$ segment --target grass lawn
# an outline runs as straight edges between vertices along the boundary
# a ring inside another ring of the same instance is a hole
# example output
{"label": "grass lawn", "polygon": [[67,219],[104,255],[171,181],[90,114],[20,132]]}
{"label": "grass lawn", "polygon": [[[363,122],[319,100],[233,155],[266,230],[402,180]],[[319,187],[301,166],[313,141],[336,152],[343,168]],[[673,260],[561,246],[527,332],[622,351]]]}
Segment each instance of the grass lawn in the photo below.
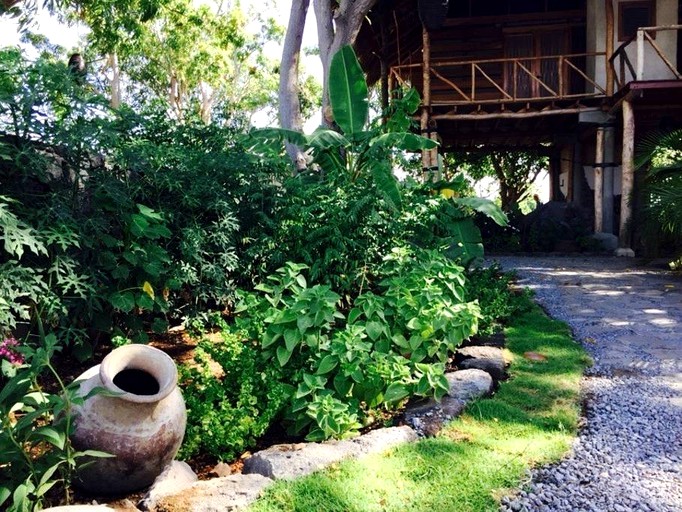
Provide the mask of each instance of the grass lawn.
{"label": "grass lawn", "polygon": [[[439,436],[403,446],[382,456],[372,456],[335,465],[327,470],[293,482],[279,482],[270,488],[263,497],[250,508],[249,512],[305,511],[384,511],[475,512],[497,510],[499,497],[521,484],[527,468],[557,460],[565,454],[576,432],[580,410],[579,381],[589,358],[579,345],[573,341],[566,325],[549,318],[534,304],[527,313],[520,315],[506,331],[508,347],[513,359],[510,369],[511,378],[502,384],[493,397],[472,403],[461,417],[450,423]],[[529,350],[546,356],[546,361],[531,361],[523,356]]]}

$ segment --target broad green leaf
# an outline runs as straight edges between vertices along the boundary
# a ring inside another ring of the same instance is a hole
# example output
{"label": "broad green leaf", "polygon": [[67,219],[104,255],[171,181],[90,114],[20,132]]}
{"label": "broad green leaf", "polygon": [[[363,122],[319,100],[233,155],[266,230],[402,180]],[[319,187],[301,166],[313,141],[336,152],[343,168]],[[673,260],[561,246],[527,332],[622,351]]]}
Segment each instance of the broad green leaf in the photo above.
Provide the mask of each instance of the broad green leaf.
{"label": "broad green leaf", "polygon": [[496,223],[501,226],[508,226],[508,218],[498,205],[488,199],[479,197],[463,197],[461,198],[454,198],[455,203],[464,206],[466,206],[486,215]]}
{"label": "broad green leaf", "polygon": [[99,458],[115,458],[116,455],[101,451],[97,450],[84,450],[74,454],[74,457],[83,457],[85,456]]}
{"label": "broad green leaf", "polygon": [[468,265],[477,260],[483,257],[483,245],[480,231],[471,218],[461,219],[450,223],[449,229],[454,241],[452,245],[448,250],[448,255],[453,258],[461,261],[463,265]]}
{"label": "broad green leaf", "polygon": [[11,496],[11,492],[9,488],[8,487],[0,486],[0,505],[1,505]]}
{"label": "broad green leaf", "polygon": [[130,291],[123,292],[116,292],[110,296],[109,301],[113,307],[122,311],[126,313],[130,312],[135,306],[135,298],[134,294]]}
{"label": "broad green leaf", "polygon": [[329,354],[322,359],[316,373],[319,375],[323,375],[329,372],[337,366],[338,360],[336,356]]}
{"label": "broad green leaf", "polygon": [[425,149],[432,149],[437,147],[438,143],[432,139],[410,133],[398,132],[396,133],[386,133],[375,138],[370,142],[370,146],[375,146],[397,150],[412,151],[419,151]]}
{"label": "broad green leaf", "polygon": [[298,329],[284,329],[284,335],[285,343],[287,351],[292,352],[301,341],[301,334]]}
{"label": "broad green leaf", "polygon": [[337,131],[320,128],[311,135],[307,137],[307,141],[308,145],[314,148],[325,150],[347,147],[350,145],[350,141]]}
{"label": "broad green leaf", "polygon": [[292,356],[293,352],[288,350],[284,346],[279,346],[276,351],[276,355],[279,363],[281,367],[284,367]]}
{"label": "broad green leaf", "polygon": [[63,449],[66,441],[66,437],[64,433],[60,432],[53,428],[48,426],[44,426],[37,429],[33,433],[31,437],[33,437],[44,440],[48,442],[58,448]]}
{"label": "broad green leaf", "polygon": [[384,331],[384,327],[381,323],[374,321],[369,321],[366,326],[366,331],[369,337],[375,342]]}
{"label": "broad green leaf", "polygon": [[378,162],[374,162],[370,168],[371,172],[378,189],[380,190],[388,201],[396,210],[401,210],[402,200],[398,181],[392,173],[389,165],[383,165]]}
{"label": "broad green leaf", "polygon": [[[19,401],[25,394],[31,386],[31,380],[29,375],[25,374],[24,375],[18,376],[12,379],[4,386],[0,392],[0,408],[5,409],[5,404],[10,404],[10,407]],[[9,413],[8,409],[5,413]]]}
{"label": "broad green leaf", "polygon": [[351,46],[347,45],[341,48],[333,57],[330,64],[329,77],[329,97],[335,122],[338,124],[344,134],[351,135],[361,131],[367,122],[369,109],[368,102],[368,89],[363,71]]}
{"label": "broad green leaf", "polygon": [[384,394],[384,401],[388,403],[392,403],[397,402],[409,396],[409,391],[407,387],[403,384],[399,383],[391,383]]}
{"label": "broad green leaf", "polygon": [[307,141],[306,137],[303,133],[293,130],[281,128],[262,128],[260,129],[252,130],[250,133],[250,137],[257,140],[274,141],[279,143],[288,142],[300,146],[305,146]]}

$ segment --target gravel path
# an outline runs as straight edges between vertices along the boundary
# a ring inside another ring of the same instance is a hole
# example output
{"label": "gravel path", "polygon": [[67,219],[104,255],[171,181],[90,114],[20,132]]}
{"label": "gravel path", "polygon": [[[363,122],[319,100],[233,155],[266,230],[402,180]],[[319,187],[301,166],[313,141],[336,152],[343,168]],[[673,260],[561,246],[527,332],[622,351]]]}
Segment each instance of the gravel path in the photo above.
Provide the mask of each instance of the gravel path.
{"label": "gravel path", "polygon": [[596,362],[587,372],[582,385],[586,400],[586,420],[570,454],[560,463],[533,471],[527,484],[514,499],[503,499],[501,511],[577,511],[622,512],[628,511],[682,512],[682,276],[667,272],[635,267],[632,260],[604,258],[545,257],[541,258],[495,257],[505,269],[516,269],[521,283],[535,290],[537,300],[551,316],[568,323]]}

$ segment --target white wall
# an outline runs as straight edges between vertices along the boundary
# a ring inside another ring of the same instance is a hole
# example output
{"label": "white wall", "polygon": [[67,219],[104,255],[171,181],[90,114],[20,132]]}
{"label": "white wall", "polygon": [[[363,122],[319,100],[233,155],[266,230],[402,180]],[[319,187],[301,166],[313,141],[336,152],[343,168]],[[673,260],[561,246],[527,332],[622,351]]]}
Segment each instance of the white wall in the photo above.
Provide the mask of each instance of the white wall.
{"label": "white wall", "polygon": [[[587,52],[605,52],[605,36],[606,28],[604,0],[587,0]],[[644,80],[667,79],[673,79],[674,76],[649,43],[645,41],[644,64]],[[678,24],[677,9],[678,0],[656,0],[655,26]],[[659,31],[656,35],[655,42],[661,49],[664,55],[675,65],[677,61],[677,39],[679,31],[672,30],[668,31]],[[606,78],[605,61],[602,57],[588,59],[587,67],[588,75],[596,77],[596,82],[605,88]],[[614,12],[614,51],[623,43],[618,40],[618,7],[619,3],[633,0],[612,0]],[[628,55],[632,64],[636,70],[637,52],[636,41],[628,45]],[[618,73],[619,65],[616,60],[616,70]]]}

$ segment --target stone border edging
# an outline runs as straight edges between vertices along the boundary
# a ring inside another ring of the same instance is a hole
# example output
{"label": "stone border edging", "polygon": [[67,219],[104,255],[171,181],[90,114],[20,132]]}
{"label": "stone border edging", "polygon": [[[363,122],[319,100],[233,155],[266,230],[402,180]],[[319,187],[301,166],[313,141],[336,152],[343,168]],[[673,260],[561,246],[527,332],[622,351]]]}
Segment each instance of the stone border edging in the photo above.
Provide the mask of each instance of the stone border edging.
{"label": "stone border edging", "polygon": [[[235,511],[243,509],[256,500],[264,490],[278,480],[290,480],[311,474],[343,460],[381,453],[403,444],[415,441],[423,435],[434,435],[442,427],[444,422],[460,414],[467,402],[491,393],[496,383],[488,372],[475,368],[446,373],[451,391],[439,402],[431,400],[408,407],[404,417],[412,426],[405,425],[374,430],[353,439],[318,443],[306,443],[275,445],[256,453],[245,461],[243,473],[198,482],[186,473],[187,469],[176,460],[154,484],[140,505],[145,510],[157,512],[177,512],[182,511],[205,512]],[[433,429],[418,428],[425,418],[436,419]]]}

